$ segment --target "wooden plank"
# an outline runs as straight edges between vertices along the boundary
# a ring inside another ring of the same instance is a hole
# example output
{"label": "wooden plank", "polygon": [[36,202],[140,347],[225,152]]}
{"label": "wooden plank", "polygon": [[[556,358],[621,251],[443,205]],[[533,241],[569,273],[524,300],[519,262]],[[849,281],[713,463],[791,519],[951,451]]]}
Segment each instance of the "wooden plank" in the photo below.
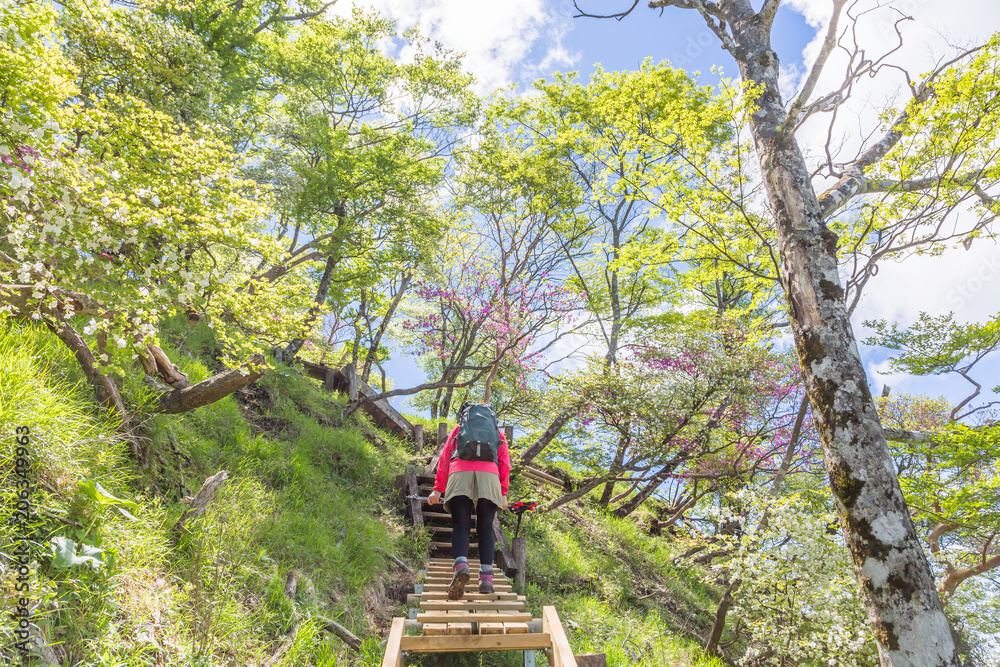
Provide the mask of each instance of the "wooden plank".
{"label": "wooden plank", "polygon": [[[435,533],[441,533],[446,534],[453,533],[454,529],[450,526],[438,526],[427,526]],[[475,528],[470,528],[470,535],[475,535],[477,531]]]}
{"label": "wooden plank", "polygon": [[431,467],[430,471],[432,475],[436,474],[440,459],[441,454],[445,446],[449,432],[448,423],[446,422],[440,422],[438,425],[438,433],[436,450],[431,463]]}
{"label": "wooden plank", "polygon": [[[378,427],[389,431],[403,440],[412,437],[413,426],[385,399],[363,403],[362,407]],[[303,360],[298,360],[308,376],[323,382],[328,389],[344,392],[350,392],[350,380],[343,370],[333,368]],[[356,377],[355,372],[357,395],[365,397],[373,397],[379,393],[363,381]],[[330,371],[334,372],[332,382],[327,379]]]}
{"label": "wooden plank", "polygon": [[525,465],[523,470],[530,473],[555,485],[564,486],[565,484],[562,479],[533,466]]}
{"label": "wooden plank", "polygon": [[444,623],[425,623],[422,627],[422,632],[424,636],[448,635],[448,626]]}
{"label": "wooden plank", "polygon": [[505,634],[525,634],[529,632],[529,628],[527,623],[504,623]]}
{"label": "wooden plank", "polygon": [[521,473],[530,479],[551,485],[561,489],[565,488],[564,482],[558,478],[538,469],[526,466],[522,468]]}
{"label": "wooden plank", "polygon": [[344,373],[346,375],[348,383],[348,395],[349,399],[352,403],[358,399],[358,384],[359,380],[357,376],[355,364],[351,363],[345,366]]}
{"label": "wooden plank", "polygon": [[449,622],[447,625],[447,635],[472,635],[472,623],[453,623]]}
{"label": "wooden plank", "polygon": [[576,660],[554,606],[543,606],[543,614],[542,618],[543,632],[549,634],[552,639],[552,661],[553,667],[578,667]]}
{"label": "wooden plank", "polygon": [[[438,512],[433,510],[424,512],[425,519],[432,519],[442,521],[448,523],[452,523],[452,514],[445,512]],[[474,514],[471,519],[474,524],[477,520]]]}
{"label": "wooden plank", "polygon": [[551,647],[551,637],[546,633],[528,633],[510,635],[489,635],[419,636],[403,637],[401,643],[402,650],[414,653],[432,653],[517,650],[537,650]]}
{"label": "wooden plank", "polygon": [[[483,594],[467,591],[463,597],[463,600],[474,601],[525,601],[525,596],[514,593],[501,593]],[[417,606],[421,600],[436,601],[447,600],[447,592],[426,592],[422,594],[416,594],[412,593],[407,595],[407,604],[410,606]]]}
{"label": "wooden plank", "polygon": [[[435,575],[427,578],[424,582],[425,585],[435,585],[440,584],[445,585],[449,585],[453,579],[453,573],[446,576]],[[511,582],[504,578],[494,578],[493,582],[495,586],[511,586]],[[479,582],[479,575],[472,575],[467,583],[467,586],[478,586]]]}
{"label": "wooden plank", "polygon": [[[449,542],[431,542],[430,544],[431,548],[439,548],[443,549],[446,548],[451,548],[453,545]],[[469,546],[470,550],[478,550],[478,543],[474,542],[470,542]]]}
{"label": "wooden plank", "polygon": [[526,622],[532,620],[531,614],[526,612],[506,612],[476,613],[465,611],[444,612],[435,611],[418,613],[415,620],[420,623],[463,622],[475,621],[484,622]]}
{"label": "wooden plank", "polygon": [[[435,585],[439,584],[446,585],[451,584],[454,574],[448,574],[447,576],[435,575],[428,577],[424,582],[425,585]],[[504,578],[494,578],[493,582],[495,586],[511,586],[511,582]],[[472,575],[467,583],[467,586],[478,586],[479,578],[477,574]]]}
{"label": "wooden plank", "polygon": [[401,643],[405,630],[405,619],[401,617],[394,617],[392,623],[382,663],[382,667],[403,667],[403,661],[401,651]]}
{"label": "wooden plank", "polygon": [[499,611],[503,610],[522,611],[525,609],[525,603],[517,600],[503,601],[478,600],[468,601],[463,600],[458,601],[444,600],[421,600],[419,604],[419,609],[430,611],[457,610],[472,611]]}
{"label": "wooden plank", "polygon": [[[454,558],[437,558],[431,558],[429,561],[429,567],[438,566],[446,566],[450,569],[454,564]],[[469,558],[467,561],[471,569],[474,564],[477,568],[481,565],[479,559],[475,558]]]}
{"label": "wooden plank", "polygon": [[482,623],[479,627],[481,635],[504,635],[504,624],[500,623]]}
{"label": "wooden plank", "polygon": [[[424,584],[424,590],[428,592],[439,592],[448,591],[450,585],[446,584],[433,584]],[[509,593],[514,593],[512,586],[506,585],[498,585],[494,584],[494,590],[498,592]]]}

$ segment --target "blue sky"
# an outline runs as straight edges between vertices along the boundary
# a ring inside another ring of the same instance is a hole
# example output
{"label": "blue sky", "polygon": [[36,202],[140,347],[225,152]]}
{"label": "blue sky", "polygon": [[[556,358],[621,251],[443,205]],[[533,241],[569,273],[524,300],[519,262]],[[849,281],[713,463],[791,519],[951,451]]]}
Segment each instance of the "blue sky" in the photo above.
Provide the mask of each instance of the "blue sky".
{"label": "blue sky", "polygon": [[[718,80],[711,67],[721,67],[726,77],[739,78],[737,66],[696,12],[671,7],[661,12],[648,9],[643,1],[623,21],[575,18],[572,0],[506,0],[500,3],[471,3],[466,0],[354,0],[394,17],[402,28],[418,25],[423,33],[465,54],[467,66],[477,77],[481,94],[515,83],[524,92],[536,78],[549,78],[553,72],[576,70],[585,80],[598,62],[607,70],[634,69],[645,59],[666,60],[692,73],[699,72],[702,84],[715,84]],[[954,294],[988,264],[995,263],[1000,250],[989,242],[976,243],[971,250],[952,250],[939,257],[917,257],[898,264],[887,264],[873,280],[853,320],[859,340],[867,336],[862,320],[883,318],[910,324],[921,310],[939,314],[955,309],[960,320],[981,321],[1000,310],[1000,275],[987,282],[956,310]],[[1000,29],[1000,4],[990,0],[897,0],[858,23],[857,40],[872,56],[890,48],[898,9],[914,18],[903,24],[905,43],[894,59],[917,77],[956,43],[978,41]],[[830,0],[785,0],[777,14],[771,42],[784,70],[783,89],[790,95],[806,71],[828,18]],[[859,85],[835,134],[848,159],[864,146],[862,137],[879,134],[878,112],[905,92],[901,76],[895,70]],[[918,378],[897,374],[885,375],[887,351],[860,345],[873,393],[888,383],[896,393],[927,393],[957,400],[966,395],[968,384],[960,378]],[[399,356],[387,366],[398,388],[424,380],[412,360]],[[822,148],[827,128],[818,121],[803,127],[796,137],[808,156]],[[844,67],[835,52],[817,90],[837,88]],[[581,0],[581,6],[598,14],[627,8],[629,0]],[[986,363],[979,377],[988,388],[1000,383],[1000,359]],[[349,11],[346,3],[335,8],[338,13]],[[818,180],[814,185],[820,190],[828,184]],[[407,410],[403,398],[394,401]]]}

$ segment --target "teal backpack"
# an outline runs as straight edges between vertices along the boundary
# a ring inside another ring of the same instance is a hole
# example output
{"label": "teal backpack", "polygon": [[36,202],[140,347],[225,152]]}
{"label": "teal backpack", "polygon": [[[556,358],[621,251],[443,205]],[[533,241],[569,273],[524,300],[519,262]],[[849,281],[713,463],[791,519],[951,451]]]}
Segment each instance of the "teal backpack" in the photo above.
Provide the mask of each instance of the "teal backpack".
{"label": "teal backpack", "polygon": [[464,403],[459,413],[459,429],[451,459],[460,459],[470,461],[483,461],[497,463],[500,443],[499,427],[495,414],[488,405],[480,403]]}

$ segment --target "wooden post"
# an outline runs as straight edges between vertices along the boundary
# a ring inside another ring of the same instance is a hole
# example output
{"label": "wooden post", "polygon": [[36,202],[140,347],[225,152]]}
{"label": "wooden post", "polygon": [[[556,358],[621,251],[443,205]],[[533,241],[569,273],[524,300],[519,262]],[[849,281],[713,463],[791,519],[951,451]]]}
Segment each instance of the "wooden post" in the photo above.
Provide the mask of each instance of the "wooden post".
{"label": "wooden post", "polygon": [[422,528],[424,525],[424,520],[420,501],[414,498],[419,495],[419,488],[416,477],[414,465],[406,465],[406,476],[407,492],[410,497],[409,501],[409,505],[414,526]]}
{"label": "wooden post", "polygon": [[415,452],[417,455],[421,455],[424,447],[424,426],[421,424],[415,424],[413,430],[413,437],[415,444]]}
{"label": "wooden post", "polygon": [[353,404],[358,398],[358,380],[355,366],[352,362],[345,367],[345,373],[348,380],[348,391],[349,399]]}
{"label": "wooden post", "polygon": [[336,379],[336,372],[332,367],[326,370],[324,381],[324,388],[329,391],[333,391],[335,387]]}
{"label": "wooden post", "polygon": [[509,450],[513,444],[513,431],[514,429],[512,425],[504,425],[504,434],[508,448]]}
{"label": "wooden post", "polygon": [[401,653],[401,645],[402,638],[405,633],[405,619],[401,617],[395,617],[393,619],[382,663],[382,667],[402,667],[404,663]]}
{"label": "wooden post", "polygon": [[[510,570],[515,570],[515,576],[517,566],[515,562],[513,553],[505,535],[504,535],[498,513],[494,517],[493,527],[495,539],[495,548],[500,557],[496,561],[509,577]],[[488,530],[488,527],[477,525],[477,531]]]}
{"label": "wooden post", "polygon": [[512,544],[514,560],[517,568],[515,580],[519,590],[522,594],[525,592],[526,580],[526,537],[515,537]]}

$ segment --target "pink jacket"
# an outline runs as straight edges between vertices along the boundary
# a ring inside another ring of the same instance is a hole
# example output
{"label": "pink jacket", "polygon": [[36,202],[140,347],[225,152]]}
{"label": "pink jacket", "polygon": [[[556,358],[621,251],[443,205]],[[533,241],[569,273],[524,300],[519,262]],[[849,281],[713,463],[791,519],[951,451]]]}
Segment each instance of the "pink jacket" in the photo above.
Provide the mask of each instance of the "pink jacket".
{"label": "pink jacket", "polygon": [[457,458],[452,461],[451,457],[455,447],[455,442],[460,426],[455,426],[450,433],[440,458],[435,481],[434,489],[444,494],[446,490],[448,476],[451,472],[470,471],[476,471],[491,472],[499,475],[502,494],[506,497],[508,490],[510,467],[510,459],[508,447],[503,432],[500,433],[500,446],[498,452],[498,463],[479,461],[469,461]]}

